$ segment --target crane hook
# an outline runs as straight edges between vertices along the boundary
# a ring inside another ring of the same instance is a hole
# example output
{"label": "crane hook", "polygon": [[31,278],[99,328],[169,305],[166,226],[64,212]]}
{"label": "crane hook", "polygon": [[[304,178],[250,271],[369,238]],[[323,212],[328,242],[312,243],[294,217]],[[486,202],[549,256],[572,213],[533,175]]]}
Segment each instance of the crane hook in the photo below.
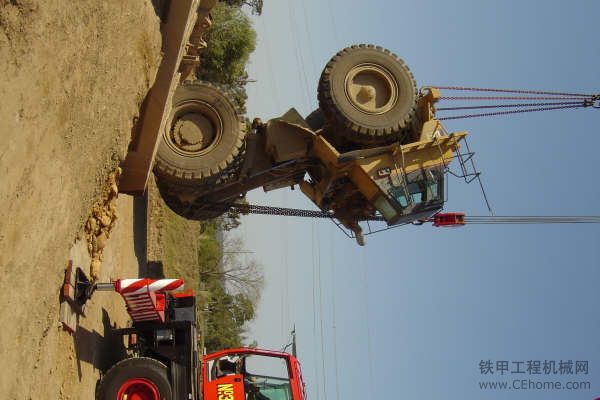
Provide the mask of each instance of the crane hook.
{"label": "crane hook", "polygon": [[595,94],[597,95],[592,96],[588,99],[585,99],[584,102],[584,107],[600,108],[600,94]]}

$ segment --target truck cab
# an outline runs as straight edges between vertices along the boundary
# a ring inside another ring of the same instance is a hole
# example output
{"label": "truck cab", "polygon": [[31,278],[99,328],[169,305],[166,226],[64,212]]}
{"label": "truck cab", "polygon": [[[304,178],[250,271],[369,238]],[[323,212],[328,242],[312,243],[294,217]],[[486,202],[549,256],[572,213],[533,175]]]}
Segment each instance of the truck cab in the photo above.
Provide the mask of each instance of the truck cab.
{"label": "truck cab", "polygon": [[305,400],[305,386],[303,381],[299,362],[295,357],[287,353],[266,350],[247,348],[239,348],[226,350],[207,355],[203,358],[202,369],[203,396],[205,400]]}
{"label": "truck cab", "polygon": [[431,168],[416,170],[402,178],[397,172],[394,177],[390,176],[376,180],[377,184],[386,195],[379,198],[374,204],[389,225],[394,225],[410,223],[416,220],[427,219],[442,209],[444,202],[444,191],[445,173],[441,166]]}

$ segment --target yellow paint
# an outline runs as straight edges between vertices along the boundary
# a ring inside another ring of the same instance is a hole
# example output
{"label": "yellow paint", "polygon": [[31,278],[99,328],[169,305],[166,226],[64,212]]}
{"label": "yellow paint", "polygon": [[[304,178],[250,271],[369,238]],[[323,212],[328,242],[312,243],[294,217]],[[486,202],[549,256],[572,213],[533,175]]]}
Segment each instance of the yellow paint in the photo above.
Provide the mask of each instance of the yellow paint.
{"label": "yellow paint", "polygon": [[334,169],[337,165],[337,160],[340,154],[325,138],[321,136],[317,136],[314,141],[313,150],[317,158],[321,160],[325,164],[328,169]]}
{"label": "yellow paint", "polygon": [[217,387],[217,399],[220,400],[234,400],[234,389],[233,384],[218,384]]}
{"label": "yellow paint", "polygon": [[[467,135],[465,131],[448,135],[439,122],[434,119],[424,124],[422,140],[404,145],[396,144],[382,150],[380,154],[344,162],[339,162],[340,153],[322,136],[315,137],[312,149],[314,156],[320,160],[325,167],[323,175],[319,181],[312,184],[304,181],[300,186],[302,190],[317,206],[321,207],[324,195],[328,192],[332,183],[345,176],[349,178],[355,189],[363,194],[368,203],[373,204],[380,195],[387,197],[388,193],[383,193],[374,180],[379,179],[378,172],[383,170],[386,175],[395,176],[407,175],[415,171],[440,166],[448,166],[459,149],[459,142]],[[346,191],[353,191],[352,187],[342,189]]]}

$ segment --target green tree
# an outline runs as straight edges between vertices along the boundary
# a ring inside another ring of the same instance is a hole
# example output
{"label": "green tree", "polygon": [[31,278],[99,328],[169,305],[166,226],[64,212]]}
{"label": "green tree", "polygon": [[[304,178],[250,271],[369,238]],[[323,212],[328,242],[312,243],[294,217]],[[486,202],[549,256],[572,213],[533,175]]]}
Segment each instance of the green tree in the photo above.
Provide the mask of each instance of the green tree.
{"label": "green tree", "polygon": [[[254,317],[255,309],[263,284],[263,278],[260,266],[255,260],[243,261],[238,258],[242,243],[238,240],[229,240],[221,245],[216,238],[216,227],[219,225],[226,230],[239,226],[240,213],[230,212],[219,219],[203,224],[203,239],[199,242],[198,253],[200,278],[204,288],[209,295],[205,317],[206,327],[204,343],[209,351],[240,346],[244,335],[246,322]],[[263,0],[223,0],[212,10],[213,24],[205,36],[209,46],[202,52],[200,68],[196,72],[198,79],[226,85],[242,113],[246,113],[245,106],[247,98],[245,86],[250,80],[245,69],[248,59],[256,44],[256,34],[252,27],[249,17],[241,10],[241,6],[250,6],[253,14],[261,15]]]}
{"label": "green tree", "polygon": [[256,15],[260,15],[262,14],[263,6],[263,0],[226,0],[223,2],[231,6],[237,7],[241,7],[245,5],[251,7],[251,12]]}
{"label": "green tree", "polygon": [[[248,213],[238,211],[237,209],[231,209],[219,218],[221,228],[225,231],[229,231],[235,229],[241,225],[241,218],[242,214],[246,214]],[[235,203],[245,205],[249,204],[244,196],[243,198],[236,199]]]}
{"label": "green tree", "polygon": [[225,241],[223,246],[224,250],[217,259],[205,257],[205,262],[200,267],[200,280],[207,281],[215,280],[227,286],[228,291],[234,294],[243,294],[254,302],[258,301],[262,289],[264,285],[264,277],[262,271],[262,267],[255,259],[243,260],[240,259],[240,254],[246,252],[243,250],[243,243],[240,238],[233,238]]}
{"label": "green tree", "polygon": [[225,3],[219,3],[212,11],[214,22],[206,35],[208,46],[202,54],[200,67],[197,72],[198,79],[222,84],[228,87],[231,95],[237,104],[242,115],[246,113],[246,103],[247,97],[245,86],[248,81],[248,73],[244,70],[250,55],[254,50],[256,45],[256,34],[247,15],[240,10],[242,3],[233,0]]}
{"label": "green tree", "polygon": [[245,66],[256,45],[256,34],[248,17],[238,8],[219,3],[213,10],[212,14],[214,19],[213,25],[208,31],[206,37],[209,44],[202,55],[200,68],[198,73],[199,79],[235,86],[240,86],[239,79],[245,76]]}
{"label": "green tree", "polygon": [[242,341],[244,337],[246,323],[254,318],[255,312],[255,306],[253,301],[244,294],[239,293],[234,295],[227,293],[223,286],[213,281],[207,316],[207,330],[204,342],[209,351],[214,351],[222,349],[241,346]]}
{"label": "green tree", "polygon": [[[240,238],[228,238],[224,241],[222,250],[217,240],[207,240],[199,245],[199,267],[200,278],[206,291],[210,294],[207,303],[208,309],[205,315],[206,323],[206,330],[203,342],[209,351],[214,351],[227,348],[240,346],[244,337],[246,323],[255,317],[255,306],[258,302],[263,284],[262,268],[254,259],[246,260],[241,260],[239,256],[243,251],[243,243]],[[204,233],[210,234],[216,223],[212,223]]]}

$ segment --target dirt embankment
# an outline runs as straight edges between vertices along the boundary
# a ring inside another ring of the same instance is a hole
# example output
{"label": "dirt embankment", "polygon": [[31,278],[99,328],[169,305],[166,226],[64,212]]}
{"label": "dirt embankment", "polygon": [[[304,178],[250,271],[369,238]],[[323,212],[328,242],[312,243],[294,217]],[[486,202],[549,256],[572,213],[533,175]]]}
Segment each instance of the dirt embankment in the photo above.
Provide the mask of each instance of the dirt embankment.
{"label": "dirt embankment", "polygon": [[[151,0],[82,0],[67,2],[56,0],[0,0],[0,163],[0,311],[1,397],[7,399],[92,399],[98,374],[117,354],[106,354],[109,338],[104,334],[110,324],[124,320],[122,306],[115,297],[94,298],[74,339],[59,328],[58,295],[63,273],[75,239],[81,233],[93,205],[99,197],[106,178],[124,156],[135,117],[153,79],[160,60],[160,36],[159,21]],[[106,245],[100,279],[138,273],[140,252],[133,248],[134,224],[134,200],[120,195],[117,204],[120,217]]]}

